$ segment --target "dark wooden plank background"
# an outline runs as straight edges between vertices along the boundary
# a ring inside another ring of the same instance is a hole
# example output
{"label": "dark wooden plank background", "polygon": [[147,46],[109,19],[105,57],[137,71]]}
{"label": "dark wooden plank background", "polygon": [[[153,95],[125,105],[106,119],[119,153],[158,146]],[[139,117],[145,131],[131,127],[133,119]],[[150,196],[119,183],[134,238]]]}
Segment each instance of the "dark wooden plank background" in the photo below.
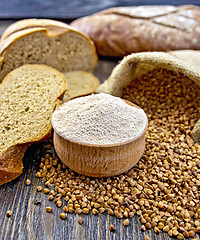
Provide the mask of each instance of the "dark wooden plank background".
{"label": "dark wooden plank background", "polygon": [[[15,180],[0,187],[0,239],[17,239],[21,240],[32,239],[56,240],[60,239],[75,240],[107,240],[111,239],[116,240],[130,240],[137,239],[144,240],[146,234],[152,239],[158,240],[165,239],[167,240],[172,239],[166,234],[161,233],[157,235],[150,229],[144,233],[140,231],[141,224],[137,216],[130,220],[130,227],[124,227],[122,223],[124,221],[108,215],[106,213],[95,216],[91,214],[87,215],[83,215],[83,225],[77,223],[78,216],[74,214],[67,214],[67,219],[63,221],[59,218],[59,214],[62,212],[62,208],[58,209],[53,202],[48,202],[48,195],[35,191],[38,185],[44,186],[40,179],[34,177],[38,168],[41,158],[44,154],[45,149],[43,144],[37,144],[28,149],[23,160],[24,164],[24,170],[22,175]],[[96,1],[89,0],[81,1],[59,1],[51,0],[45,1],[15,0],[2,0],[0,3],[0,19],[12,19],[30,17],[48,17],[67,20],[90,14],[108,7],[117,6],[147,4],[173,4],[175,5],[192,3],[200,6],[200,0],[188,1],[184,0],[172,1],[161,1],[157,0],[151,1],[140,0],[136,1],[116,1],[108,0]],[[116,64],[116,60],[104,59],[100,60],[95,73],[102,81],[107,78]],[[12,21],[0,21],[0,35],[4,30]],[[116,233],[109,232],[110,223],[116,226]],[[51,206],[54,212],[50,214],[45,211],[45,206]],[[10,209],[13,213],[11,218],[6,218],[6,212]],[[25,182],[28,177],[32,182],[30,186],[26,186]]]}
{"label": "dark wooden plank background", "polygon": [[176,5],[189,4],[200,5],[200,0],[99,0],[101,1],[93,0],[34,0],[0,0],[0,19],[8,19],[12,18],[13,19],[33,17],[54,18],[59,19],[63,19],[67,20],[72,19],[83,16],[92,14],[98,11],[100,11],[106,8],[120,6],[126,6],[149,5],[164,5],[169,4]]}
{"label": "dark wooden plank background", "polygon": [[[35,177],[35,174],[39,166],[41,156],[45,155],[45,143],[32,146],[27,151],[23,160],[24,166],[23,174],[15,180],[0,187],[0,239],[17,239],[21,240],[30,239],[50,239],[85,240],[83,239],[92,240],[107,240],[111,239],[120,240],[132,239],[144,240],[146,235],[155,240],[170,239],[167,234],[160,233],[159,235],[155,235],[153,231],[149,230],[144,233],[140,231],[141,224],[137,216],[130,220],[129,228],[122,225],[123,219],[118,219],[105,213],[95,216],[91,214],[87,215],[83,215],[83,224],[81,225],[77,224],[78,215],[72,214],[67,214],[67,220],[61,220],[58,215],[62,212],[62,208],[57,208],[54,203],[48,201],[48,195],[36,191],[36,187],[40,185],[44,186],[41,180]],[[110,232],[109,229],[110,224],[114,224],[117,228],[115,233]],[[50,206],[54,209],[52,213],[46,213],[45,208],[46,206]],[[11,218],[6,217],[6,212],[10,209],[13,213]],[[32,182],[30,186],[26,186],[25,182],[28,177]],[[107,66],[113,65],[107,62]]]}

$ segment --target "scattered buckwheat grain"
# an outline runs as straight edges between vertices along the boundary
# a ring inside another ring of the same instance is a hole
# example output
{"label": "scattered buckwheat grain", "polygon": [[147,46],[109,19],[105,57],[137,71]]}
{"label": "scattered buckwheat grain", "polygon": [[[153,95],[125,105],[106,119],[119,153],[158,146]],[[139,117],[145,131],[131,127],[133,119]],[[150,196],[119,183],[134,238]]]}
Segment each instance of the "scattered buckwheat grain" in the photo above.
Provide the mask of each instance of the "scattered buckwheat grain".
{"label": "scattered buckwheat grain", "polygon": [[81,223],[82,225],[83,221],[82,217],[79,217],[77,221],[80,225]]}
{"label": "scattered buckwheat grain", "polygon": [[30,179],[26,179],[25,183],[28,187],[31,183]]}
{"label": "scattered buckwheat grain", "polygon": [[65,199],[64,203],[66,212],[73,213],[82,213],[87,214],[92,211],[101,213],[106,212],[119,218],[127,217],[132,217],[137,213],[143,225],[140,230],[144,230],[152,228],[156,234],[163,230],[170,236],[180,239],[194,237],[196,233],[200,232],[200,197],[199,193],[200,181],[200,145],[192,140],[190,133],[195,124],[198,119],[200,110],[200,92],[199,87],[183,75],[178,76],[175,72],[161,70],[160,72],[154,71],[147,76],[143,76],[139,79],[135,80],[131,85],[124,90],[124,98],[134,103],[143,108],[147,115],[149,124],[146,134],[146,147],[143,155],[137,165],[127,172],[118,176],[107,178],[96,179],[80,175],[74,172],[63,165],[57,157],[53,158],[51,154],[47,154],[41,160],[40,168],[36,175],[41,178],[44,183],[51,183],[57,196],[53,195],[59,199],[55,203],[63,198]]}
{"label": "scattered buckwheat grain", "polygon": [[38,186],[37,189],[38,192],[41,192],[43,188],[41,187],[43,186]]}
{"label": "scattered buckwheat grain", "polygon": [[123,222],[123,224],[124,226],[128,226],[130,222],[129,219],[125,219]]}
{"label": "scattered buckwheat grain", "polygon": [[61,213],[60,216],[61,219],[64,220],[66,219],[66,214],[65,213]]}
{"label": "scattered buckwheat grain", "polygon": [[46,207],[46,212],[51,213],[52,212],[52,208],[50,207]]}
{"label": "scattered buckwheat grain", "polygon": [[9,209],[6,213],[6,215],[9,219],[12,215],[12,213]]}
{"label": "scattered buckwheat grain", "polygon": [[109,228],[109,229],[111,232],[115,232],[116,229],[114,225],[112,223]]}

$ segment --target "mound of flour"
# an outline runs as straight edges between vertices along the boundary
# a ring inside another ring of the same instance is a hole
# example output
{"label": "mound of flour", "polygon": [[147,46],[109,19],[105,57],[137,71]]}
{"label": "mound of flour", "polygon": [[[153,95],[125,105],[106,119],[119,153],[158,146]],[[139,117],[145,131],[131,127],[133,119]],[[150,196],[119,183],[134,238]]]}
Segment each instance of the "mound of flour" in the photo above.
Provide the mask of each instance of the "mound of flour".
{"label": "mound of flour", "polygon": [[119,98],[103,93],[98,94],[94,94],[84,97],[77,98],[67,102],[62,105],[53,113],[52,120],[53,127],[56,132],[65,139],[88,144],[95,144],[104,145],[124,142],[136,138],[142,134],[147,124],[147,116],[143,110],[129,105]]}

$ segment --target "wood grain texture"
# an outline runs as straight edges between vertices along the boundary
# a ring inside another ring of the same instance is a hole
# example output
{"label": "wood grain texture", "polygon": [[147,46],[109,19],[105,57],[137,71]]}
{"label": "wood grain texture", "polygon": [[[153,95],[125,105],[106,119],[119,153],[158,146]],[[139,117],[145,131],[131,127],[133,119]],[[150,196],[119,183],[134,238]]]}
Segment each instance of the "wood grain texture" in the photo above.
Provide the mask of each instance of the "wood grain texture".
{"label": "wood grain texture", "polygon": [[[57,208],[53,202],[49,202],[48,195],[35,191],[38,185],[44,186],[41,180],[35,177],[35,173],[39,167],[41,157],[44,156],[45,149],[43,144],[37,144],[30,147],[25,154],[23,161],[24,165],[24,170],[22,175],[11,182],[0,187],[0,239],[5,240],[26,240],[33,239],[54,240],[66,239],[69,240],[123,240],[144,240],[146,235],[155,240],[170,239],[168,235],[161,233],[159,235],[155,235],[153,231],[149,230],[144,233],[140,231],[141,224],[137,216],[130,220],[129,228],[122,225],[123,219],[118,219],[105,213],[95,216],[91,214],[87,215],[83,215],[83,224],[79,225],[77,222],[78,216],[74,214],[67,214],[67,220],[61,220],[58,215],[62,212],[62,208]],[[104,60],[99,61],[95,74],[99,77],[101,81],[108,77],[117,60],[114,61]],[[110,224],[114,224],[117,228],[115,233],[110,232],[109,229]],[[46,213],[45,208],[50,205],[53,209],[53,213]],[[12,214],[11,218],[6,217],[6,211],[11,210],[13,214]],[[25,182],[28,177],[31,181],[31,186],[26,186]]]}

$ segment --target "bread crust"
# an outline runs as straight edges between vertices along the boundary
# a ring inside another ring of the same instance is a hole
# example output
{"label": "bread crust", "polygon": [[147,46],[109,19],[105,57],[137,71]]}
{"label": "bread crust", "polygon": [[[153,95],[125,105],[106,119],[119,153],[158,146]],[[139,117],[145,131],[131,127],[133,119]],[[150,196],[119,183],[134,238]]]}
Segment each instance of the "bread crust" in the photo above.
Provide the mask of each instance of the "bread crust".
{"label": "bread crust", "polygon": [[[37,143],[42,142],[49,139],[50,138],[52,133],[52,128],[50,124],[48,132],[39,140],[38,139],[32,142],[22,144],[18,144],[10,147],[7,151],[4,152],[2,156],[0,156],[0,185],[5,184],[3,183],[9,182],[21,175],[23,171],[23,164],[22,160],[27,149],[27,148],[33,144]],[[9,166],[8,164],[9,162]]]}
{"label": "bread crust", "polygon": [[21,175],[23,170],[23,166],[22,159],[26,150],[28,146],[29,145],[17,145],[9,148],[0,158],[0,185],[1,185],[16,178],[20,175]]}
{"label": "bread crust", "polygon": [[134,52],[151,51],[163,51],[183,49],[200,49],[200,44],[199,40],[200,36],[200,8],[192,5],[184,5],[176,7],[167,5],[165,6],[150,6],[128,7],[111,8],[93,15],[75,20],[70,25],[78,30],[89,36],[93,40],[100,55],[121,57]]}
{"label": "bread crust", "polygon": [[[4,153],[0,158],[0,185],[5,184],[3,183],[9,182],[21,175],[23,171],[23,164],[22,160],[27,149],[31,144],[42,142],[50,138],[50,137],[52,133],[52,128],[50,127],[49,131],[39,140],[34,141],[29,143],[21,144],[16,145],[11,147],[6,151]],[[9,165],[5,164],[9,162]]]}
{"label": "bread crust", "polygon": [[25,19],[15,22],[9,26],[8,27],[4,32],[1,37],[1,42],[2,42],[8,37],[14,33],[16,32],[30,28],[39,27],[56,27],[65,28],[69,29],[70,27],[69,25],[63,22],[58,21],[49,19],[39,19],[33,18],[31,19]]}

